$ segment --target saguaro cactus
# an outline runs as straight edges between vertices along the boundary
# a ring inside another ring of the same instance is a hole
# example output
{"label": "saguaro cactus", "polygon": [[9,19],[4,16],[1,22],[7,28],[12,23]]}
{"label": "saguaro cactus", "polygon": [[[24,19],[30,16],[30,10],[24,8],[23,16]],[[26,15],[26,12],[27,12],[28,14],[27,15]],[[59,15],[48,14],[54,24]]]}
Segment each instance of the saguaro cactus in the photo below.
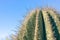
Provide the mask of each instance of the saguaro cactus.
{"label": "saguaro cactus", "polygon": [[50,8],[45,8],[41,9],[38,9],[34,10],[31,12],[30,12],[29,16],[28,14],[24,21],[22,27],[21,27],[19,32],[18,33],[17,40],[60,40],[60,13],[58,16],[58,13],[54,10]]}

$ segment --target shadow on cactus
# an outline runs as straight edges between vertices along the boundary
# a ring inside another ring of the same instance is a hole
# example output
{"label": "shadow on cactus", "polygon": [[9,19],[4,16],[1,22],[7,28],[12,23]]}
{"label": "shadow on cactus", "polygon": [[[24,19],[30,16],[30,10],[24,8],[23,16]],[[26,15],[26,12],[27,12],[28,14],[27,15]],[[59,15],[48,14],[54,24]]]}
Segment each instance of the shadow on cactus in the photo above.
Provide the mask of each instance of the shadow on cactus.
{"label": "shadow on cactus", "polygon": [[16,39],[17,40],[60,40],[60,14],[59,14],[54,10],[50,8],[44,8],[40,9],[36,9],[30,12],[26,17],[24,21],[22,26],[18,32]]}

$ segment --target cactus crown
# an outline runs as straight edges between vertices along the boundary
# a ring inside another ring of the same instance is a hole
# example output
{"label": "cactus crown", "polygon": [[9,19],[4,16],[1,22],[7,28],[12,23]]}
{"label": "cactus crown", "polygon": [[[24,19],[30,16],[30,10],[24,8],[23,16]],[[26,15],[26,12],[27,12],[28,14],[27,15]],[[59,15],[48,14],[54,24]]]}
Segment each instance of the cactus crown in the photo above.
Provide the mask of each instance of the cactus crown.
{"label": "cactus crown", "polygon": [[45,8],[41,9],[38,9],[34,10],[31,12],[30,13],[25,19],[25,20],[22,26],[20,31],[18,33],[17,40],[60,40],[60,14],[58,15],[56,11],[50,8]]}

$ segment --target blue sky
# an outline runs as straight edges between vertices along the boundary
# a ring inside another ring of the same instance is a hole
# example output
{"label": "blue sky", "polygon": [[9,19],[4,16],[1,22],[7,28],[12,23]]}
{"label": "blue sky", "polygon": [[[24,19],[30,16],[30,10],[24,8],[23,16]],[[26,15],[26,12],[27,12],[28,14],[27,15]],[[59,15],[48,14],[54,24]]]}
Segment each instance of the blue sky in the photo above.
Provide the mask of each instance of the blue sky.
{"label": "blue sky", "polygon": [[59,11],[60,9],[60,0],[0,0],[0,40],[5,40],[1,38],[4,38],[9,35],[16,32],[12,31],[17,29],[15,28],[18,28],[21,24],[21,23],[24,18],[24,17],[27,13],[28,12],[33,9],[39,7],[46,7],[47,5],[56,9]]}

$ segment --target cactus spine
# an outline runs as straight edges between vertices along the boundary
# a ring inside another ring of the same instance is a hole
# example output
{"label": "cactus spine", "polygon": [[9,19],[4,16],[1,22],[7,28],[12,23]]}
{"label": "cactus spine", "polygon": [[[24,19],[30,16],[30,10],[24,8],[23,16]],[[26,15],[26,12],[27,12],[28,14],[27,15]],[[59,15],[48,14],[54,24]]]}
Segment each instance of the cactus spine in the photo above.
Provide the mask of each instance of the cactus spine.
{"label": "cactus spine", "polygon": [[37,9],[33,11],[26,17],[24,22],[19,32],[18,33],[17,40],[60,40],[60,14],[58,15],[53,9],[47,8],[43,8],[45,9]]}

